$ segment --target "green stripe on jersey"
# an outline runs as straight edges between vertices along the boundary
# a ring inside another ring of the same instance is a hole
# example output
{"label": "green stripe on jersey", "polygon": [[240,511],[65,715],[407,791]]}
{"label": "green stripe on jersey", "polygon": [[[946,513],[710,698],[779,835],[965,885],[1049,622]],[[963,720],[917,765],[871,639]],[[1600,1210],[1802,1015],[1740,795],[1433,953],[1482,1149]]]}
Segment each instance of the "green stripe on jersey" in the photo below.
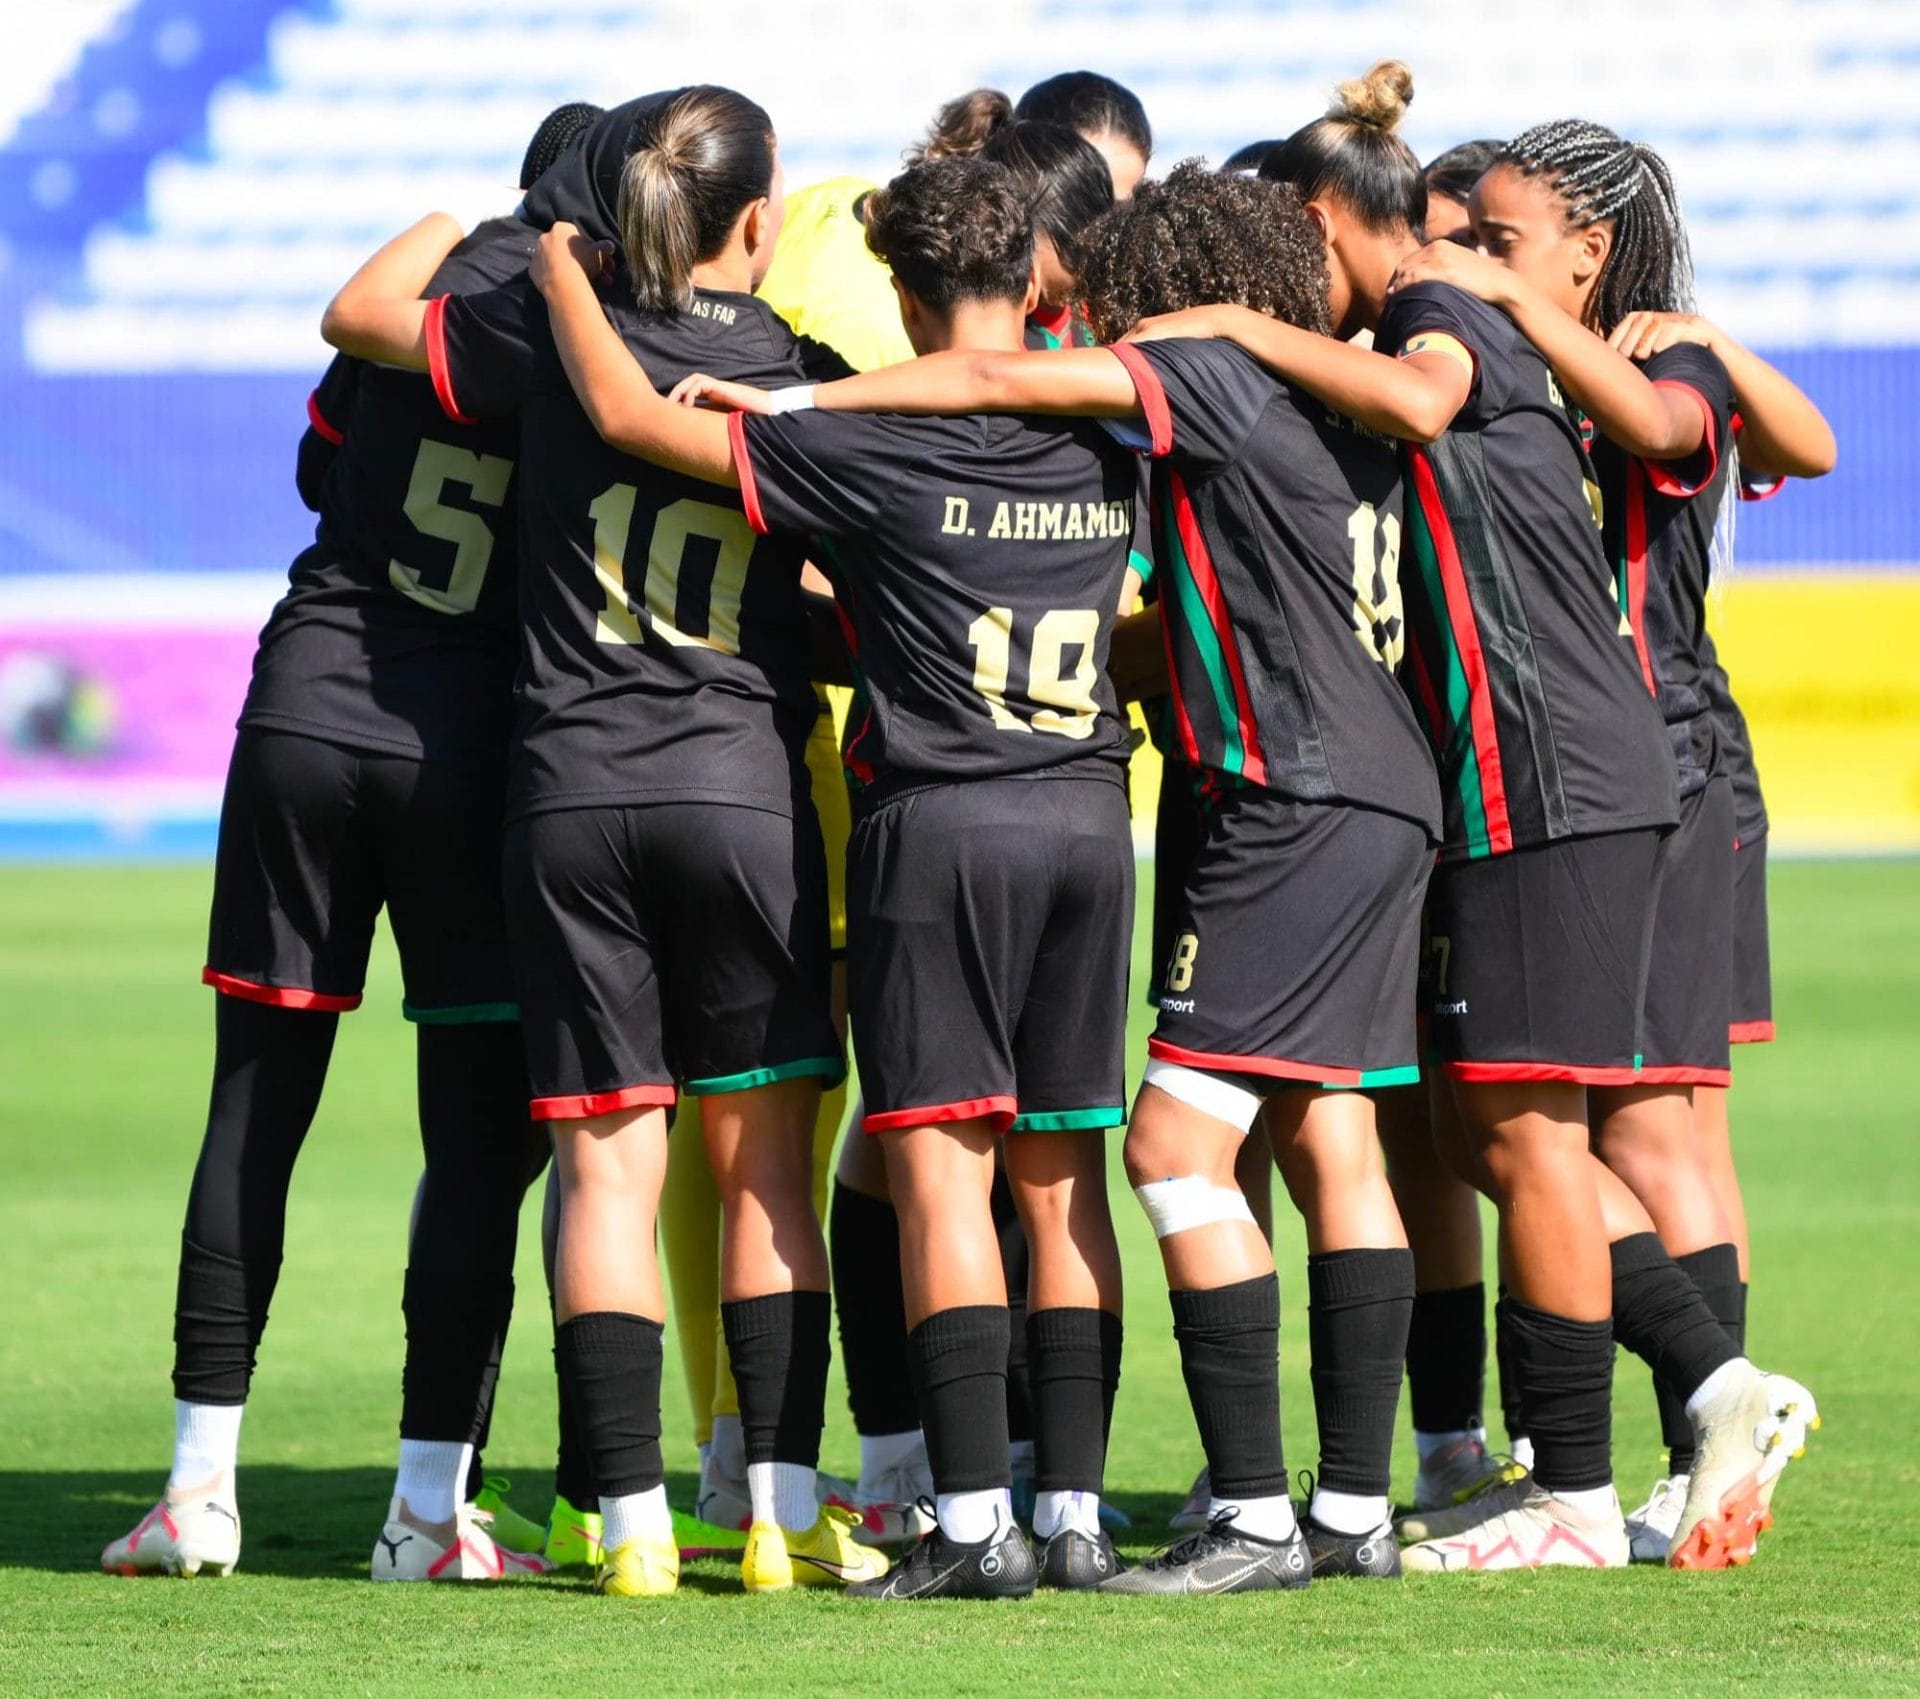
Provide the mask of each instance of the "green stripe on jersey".
{"label": "green stripe on jersey", "polygon": [[1173,502],[1169,501],[1164,517],[1168,555],[1169,575],[1190,639],[1208,679],[1223,734],[1224,754],[1220,769],[1237,777],[1244,771],[1245,757],[1239,730],[1239,716],[1220,636],[1213,626],[1182,541]]}
{"label": "green stripe on jersey", "polygon": [[1464,737],[1465,759],[1457,763],[1463,822],[1469,856],[1482,857],[1491,852],[1477,747],[1472,736],[1471,694],[1454,632],[1431,526],[1416,492],[1406,504],[1407,533],[1444,654],[1444,685],[1449,743]]}
{"label": "green stripe on jersey", "polygon": [[1416,1063],[1402,1066],[1362,1071],[1360,1079],[1351,1085],[1322,1085],[1324,1090],[1365,1090],[1415,1084],[1420,1080],[1420,1068]]}
{"label": "green stripe on jersey", "polygon": [[1049,1112],[1038,1112],[1017,1115],[1009,1130],[1015,1132],[1077,1131],[1110,1128],[1123,1124],[1126,1118],[1124,1105]]}
{"label": "green stripe on jersey", "polygon": [[402,1009],[404,1018],[416,1024],[435,1026],[518,1022],[521,1018],[520,1006],[512,1001],[447,1007],[421,1007],[403,1000]]}
{"label": "green stripe on jersey", "polygon": [[684,1081],[681,1088],[687,1096],[701,1096],[747,1090],[794,1078],[819,1077],[829,1086],[836,1085],[847,1076],[844,1059],[836,1057],[814,1057],[731,1075]]}

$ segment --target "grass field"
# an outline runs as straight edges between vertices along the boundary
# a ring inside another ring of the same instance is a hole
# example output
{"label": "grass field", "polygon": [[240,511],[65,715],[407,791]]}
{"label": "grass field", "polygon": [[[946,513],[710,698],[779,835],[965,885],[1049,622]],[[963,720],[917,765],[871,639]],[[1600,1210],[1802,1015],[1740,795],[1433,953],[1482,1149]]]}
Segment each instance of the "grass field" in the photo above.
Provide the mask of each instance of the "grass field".
{"label": "grass field", "polygon": [[[1049,1596],[1019,1606],[862,1607],[828,1596],[746,1599],[724,1565],[696,1565],[672,1601],[616,1604],[560,1580],[501,1589],[371,1588],[363,1575],[391,1481],[401,1337],[399,1278],[414,1173],[410,1048],[391,959],[381,955],[365,1011],[344,1023],[328,1096],[295,1186],[284,1276],[246,1425],[241,1497],[248,1530],[242,1574],[195,1585],[101,1577],[97,1550],[144,1511],[162,1483],[170,1438],[170,1305],[181,1208],[204,1109],[212,995],[196,987],[208,878],[205,869],[0,870],[0,1693],[565,1692],[1261,1692],[1477,1694],[1603,1690],[1716,1695],[1752,1682],[1779,1693],[1920,1691],[1919,1246],[1920,863],[1785,864],[1774,871],[1779,1044],[1741,1055],[1734,1115],[1754,1226],[1754,1354],[1813,1383],[1828,1427],[1779,1492],[1779,1525],[1751,1570],[1723,1575],[1561,1574],[1325,1584],[1305,1594],[1176,1604]],[[1122,1189],[1115,1194],[1130,1284],[1129,1347],[1108,1478],[1140,1547],[1154,1544],[1198,1460],[1151,1239]],[[552,1450],[550,1362],[530,1209],[520,1263],[523,1312],[509,1351],[488,1465],[514,1476],[524,1508],[544,1510]],[[1284,1398],[1292,1462],[1313,1463],[1300,1234],[1282,1220]],[[1637,1364],[1622,1363],[1615,1456],[1624,1495],[1659,1472],[1652,1399]],[[677,1503],[689,1500],[693,1457],[677,1383],[669,1373],[668,1458]],[[855,1443],[836,1388],[824,1463],[851,1473]],[[1413,1467],[1402,1421],[1401,1490]]]}

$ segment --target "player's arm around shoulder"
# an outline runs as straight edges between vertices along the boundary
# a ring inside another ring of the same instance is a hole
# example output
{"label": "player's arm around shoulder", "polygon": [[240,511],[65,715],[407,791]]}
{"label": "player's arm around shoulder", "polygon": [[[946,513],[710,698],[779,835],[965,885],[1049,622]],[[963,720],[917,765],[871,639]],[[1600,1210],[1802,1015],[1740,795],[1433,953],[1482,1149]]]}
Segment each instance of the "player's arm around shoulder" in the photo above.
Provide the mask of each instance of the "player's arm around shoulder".
{"label": "player's arm around shoulder", "polygon": [[440,265],[465,234],[460,222],[447,213],[432,213],[387,243],[362,266],[326,307],[321,324],[322,338],[341,352],[378,362],[424,372],[429,366],[428,331],[429,304],[419,298]]}

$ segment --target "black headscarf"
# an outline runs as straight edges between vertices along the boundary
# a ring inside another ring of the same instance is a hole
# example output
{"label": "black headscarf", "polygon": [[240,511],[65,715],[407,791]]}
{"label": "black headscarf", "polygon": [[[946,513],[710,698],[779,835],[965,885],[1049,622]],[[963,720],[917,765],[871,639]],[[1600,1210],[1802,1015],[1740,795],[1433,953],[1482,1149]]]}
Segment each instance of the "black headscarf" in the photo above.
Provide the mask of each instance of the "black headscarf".
{"label": "black headscarf", "polygon": [[527,192],[519,216],[543,231],[558,222],[570,222],[595,241],[619,241],[618,207],[620,182],[637,120],[685,90],[673,89],[653,93],[611,108],[582,132]]}

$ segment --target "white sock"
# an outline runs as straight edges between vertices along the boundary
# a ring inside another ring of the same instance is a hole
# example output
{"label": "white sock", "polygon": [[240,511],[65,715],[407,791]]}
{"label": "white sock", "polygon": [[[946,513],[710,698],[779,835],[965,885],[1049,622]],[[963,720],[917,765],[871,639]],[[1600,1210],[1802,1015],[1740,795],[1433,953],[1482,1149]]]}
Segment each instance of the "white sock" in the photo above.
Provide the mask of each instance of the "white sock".
{"label": "white sock", "polygon": [[936,1495],[936,1515],[941,1532],[950,1540],[970,1544],[989,1539],[1013,1523],[1010,1489],[1000,1488]]}
{"label": "white sock", "polygon": [[615,1497],[601,1496],[598,1502],[603,1518],[603,1537],[605,1549],[610,1552],[630,1539],[645,1537],[655,1541],[673,1540],[673,1525],[665,1488],[663,1484],[642,1492]]}
{"label": "white sock", "polygon": [[1543,1490],[1549,1492],[1553,1498],[1591,1518],[1598,1520],[1618,1520],[1622,1516],[1615,1492],[1611,1486],[1573,1491],[1559,1491],[1543,1485]]}
{"label": "white sock", "polygon": [[429,1523],[445,1523],[454,1520],[473,1457],[473,1446],[460,1442],[417,1440],[401,1438],[394,1493],[419,1520]]}
{"label": "white sock", "polygon": [[1329,1531],[1351,1537],[1374,1533],[1390,1520],[1390,1502],[1387,1496],[1357,1495],[1316,1487],[1311,1503],[1310,1514],[1315,1523]]}
{"label": "white sock", "polygon": [[1534,1448],[1530,1437],[1523,1435],[1512,1438],[1511,1443],[1510,1454],[1515,1462],[1531,1472],[1534,1462]]}
{"label": "white sock", "polygon": [[1697,1426],[1707,1408],[1733,1384],[1752,1373],[1754,1367],[1747,1358],[1740,1357],[1730,1361],[1714,1371],[1701,1383],[1685,1404],[1686,1414]]}
{"label": "white sock", "polygon": [[747,1471],[743,1430],[740,1416],[734,1414],[714,1417],[704,1465],[715,1476],[735,1481],[742,1479]]}
{"label": "white sock", "polygon": [[861,1492],[870,1496],[884,1476],[925,1462],[925,1443],[923,1430],[916,1428],[897,1433],[859,1436],[861,1459],[859,1485]]}
{"label": "white sock", "polygon": [[236,1469],[238,1440],[245,1406],[197,1404],[176,1399],[176,1437],[168,1487],[184,1491],[198,1488],[220,1476],[231,1476]]}
{"label": "white sock", "polygon": [[1070,1529],[1090,1538],[1097,1538],[1099,1531],[1099,1494],[1078,1490],[1044,1490],[1036,1493],[1032,1532],[1041,1540],[1049,1540],[1064,1529]]}
{"label": "white sock", "polygon": [[1419,1462],[1424,1466],[1435,1453],[1467,1440],[1477,1440],[1484,1448],[1486,1435],[1484,1427],[1435,1433],[1424,1433],[1416,1430],[1414,1435]]}
{"label": "white sock", "polygon": [[1277,1543],[1292,1538],[1297,1529],[1297,1521],[1291,1503],[1285,1494],[1267,1497],[1228,1499],[1215,1496],[1210,1499],[1208,1511],[1209,1520],[1228,1510],[1234,1511],[1233,1531]]}
{"label": "white sock", "polygon": [[774,1522],[785,1531],[804,1532],[813,1527],[820,1515],[816,1495],[816,1472],[812,1467],[790,1462],[765,1462],[746,1465],[753,1522]]}

